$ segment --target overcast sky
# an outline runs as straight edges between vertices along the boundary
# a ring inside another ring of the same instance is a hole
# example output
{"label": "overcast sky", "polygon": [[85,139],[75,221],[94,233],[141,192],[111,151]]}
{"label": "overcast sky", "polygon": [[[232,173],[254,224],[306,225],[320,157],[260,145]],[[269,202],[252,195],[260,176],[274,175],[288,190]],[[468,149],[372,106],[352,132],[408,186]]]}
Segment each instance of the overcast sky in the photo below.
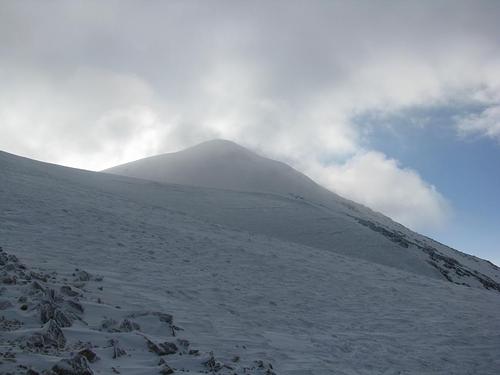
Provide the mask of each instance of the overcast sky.
{"label": "overcast sky", "polygon": [[41,160],[93,170],[97,170],[158,153],[170,152],[213,138],[228,138],[270,157],[285,161],[342,195],[368,205],[417,230],[462,249],[500,263],[500,197],[500,1],[314,1],[0,1],[0,149]]}

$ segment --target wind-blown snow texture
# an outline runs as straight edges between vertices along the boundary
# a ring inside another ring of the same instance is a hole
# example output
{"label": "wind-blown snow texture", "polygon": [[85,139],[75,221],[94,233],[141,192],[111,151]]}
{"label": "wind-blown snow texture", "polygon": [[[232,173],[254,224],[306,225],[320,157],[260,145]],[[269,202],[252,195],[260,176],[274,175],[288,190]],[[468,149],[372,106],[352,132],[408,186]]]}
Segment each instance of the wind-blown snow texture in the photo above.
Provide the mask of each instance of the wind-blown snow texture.
{"label": "wind-blown snow texture", "polygon": [[[28,295],[28,302],[19,301],[27,286],[3,285],[0,304],[4,323],[0,343],[3,356],[0,371],[26,371],[16,365],[48,366],[68,357],[79,341],[93,343],[100,360],[89,365],[97,373],[112,373],[112,367],[124,374],[159,374],[158,355],[150,352],[144,338],[132,333],[98,331],[106,317],[118,322],[137,310],[173,314],[175,325],[183,329],[179,335],[205,356],[212,351],[219,362],[234,365],[235,356],[241,357],[234,370],[243,373],[243,366],[254,366],[254,373],[266,373],[270,362],[277,374],[497,374],[500,367],[500,295],[497,290],[500,270],[486,261],[457,252],[416,234],[367,209],[333,195],[307,195],[292,191],[254,193],[173,185],[66,168],[0,153],[0,244],[9,254],[15,254],[27,268],[55,276],[44,288],[70,287],[83,294],[78,298],[85,312],[77,314],[88,326],[76,318],[73,326],[60,328],[68,341],[66,347],[50,355],[22,350],[15,341],[40,328],[37,299]],[[191,374],[209,370],[198,359],[176,354],[163,356],[173,369],[190,368]],[[144,334],[157,342],[174,340],[161,336],[154,319],[139,323]],[[113,359],[109,340],[115,334],[129,355]],[[86,270],[93,277],[83,285],[75,283],[75,268]],[[5,278],[20,269],[4,264],[1,271]],[[9,348],[18,360],[10,363]],[[25,322],[25,327],[15,326],[14,320]]]}
{"label": "wind-blown snow texture", "polygon": [[262,157],[232,142],[223,139],[206,142],[180,152],[147,158],[112,168],[106,172],[160,182],[265,193],[238,195],[226,192],[223,197],[212,191],[215,198],[208,200],[203,197],[194,202],[176,197],[168,203],[170,207],[177,207],[236,228],[280,238],[353,256],[429,276],[441,276],[451,281],[500,290],[498,274],[499,269],[490,263],[453,250],[413,232],[382,215],[374,212],[363,206],[347,200],[325,189],[304,175],[285,164]]}

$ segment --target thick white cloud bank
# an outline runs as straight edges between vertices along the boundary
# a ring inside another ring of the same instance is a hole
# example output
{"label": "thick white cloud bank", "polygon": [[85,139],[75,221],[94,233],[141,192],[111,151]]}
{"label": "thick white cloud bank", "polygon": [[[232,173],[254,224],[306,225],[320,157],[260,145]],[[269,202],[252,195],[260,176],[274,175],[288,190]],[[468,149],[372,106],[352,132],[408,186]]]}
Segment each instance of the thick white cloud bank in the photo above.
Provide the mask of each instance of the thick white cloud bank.
{"label": "thick white cloud bank", "polygon": [[227,138],[293,165],[343,195],[368,205],[417,230],[444,223],[448,210],[443,197],[415,171],[401,167],[395,160],[365,146],[369,133],[354,119],[367,112],[396,113],[405,109],[463,103],[479,104],[486,108],[483,113],[461,116],[455,125],[461,135],[478,134],[498,138],[498,109],[500,105],[500,47],[498,43],[500,8],[493,2],[450,1],[436,4],[373,2],[359,3],[331,2],[219,2],[219,7],[199,2],[50,2],[1,2],[0,8],[0,149],[56,163],[97,170],[158,153],[174,151],[211,138]]}
{"label": "thick white cloud bank", "polygon": [[413,170],[400,167],[396,160],[388,158],[380,152],[369,151],[358,153],[344,164],[325,167],[318,165],[310,167],[309,174],[313,176],[325,186],[343,196],[363,204],[389,216],[395,220],[412,228],[434,228],[442,226],[446,221],[450,212],[449,204],[436,190],[434,186],[428,184]]}

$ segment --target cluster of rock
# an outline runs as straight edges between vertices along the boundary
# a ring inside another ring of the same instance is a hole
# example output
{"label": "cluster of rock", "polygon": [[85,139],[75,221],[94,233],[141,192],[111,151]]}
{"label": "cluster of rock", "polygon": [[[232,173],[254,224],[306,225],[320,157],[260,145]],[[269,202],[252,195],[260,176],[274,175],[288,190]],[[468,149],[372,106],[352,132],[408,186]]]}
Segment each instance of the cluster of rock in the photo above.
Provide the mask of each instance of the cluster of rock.
{"label": "cluster of rock", "polygon": [[[57,355],[64,351],[67,343],[63,328],[71,327],[75,320],[82,321],[84,309],[78,298],[82,297],[82,292],[67,284],[63,285],[57,290],[51,286],[57,283],[56,273],[50,274],[39,272],[31,271],[12,254],[7,254],[0,246],[0,270],[2,285],[0,289],[0,310],[13,316],[17,309],[23,313],[18,315],[25,319],[12,319],[4,314],[0,318],[0,330],[6,332],[16,332],[35,316],[41,328],[27,329],[18,335],[14,334],[1,342],[3,348],[8,347],[7,352],[1,352],[4,358],[11,352],[11,362],[15,363],[16,352]],[[59,361],[50,369],[43,371],[43,374],[54,374],[69,375],[74,374],[89,375],[93,373],[88,364],[87,357],[77,354],[70,358]],[[40,372],[19,363],[15,372],[34,375]],[[3,299],[4,295],[11,299]]]}
{"label": "cluster of rock", "polygon": [[[500,284],[486,275],[475,270],[473,270],[463,264],[456,259],[445,255],[434,247],[417,240],[411,240],[402,232],[394,230],[390,230],[382,226],[371,221],[357,218],[358,222],[374,231],[379,233],[400,246],[407,249],[411,246],[424,252],[429,258],[427,262],[439,271],[442,276],[448,281],[460,285],[470,286],[467,280],[473,280],[482,285],[485,289],[494,290],[500,292]],[[495,265],[491,264],[492,267],[499,269]]]}
{"label": "cluster of rock", "polygon": [[[130,352],[120,341],[123,337],[127,341],[140,339],[143,343],[143,352],[157,358],[152,367],[156,372],[163,375],[187,372],[221,374],[275,374],[272,365],[259,360],[242,365],[238,356],[228,363],[218,360],[212,352],[204,353],[192,348],[188,339],[177,337],[182,328],[175,326],[173,316],[167,313],[147,310],[128,312],[104,303],[101,298],[97,298],[97,306],[103,306],[109,311],[116,312],[116,316],[103,318],[98,325],[89,324],[85,306],[92,302],[86,287],[88,283],[99,284],[104,279],[77,268],[70,276],[71,280],[66,277],[61,278],[55,273],[37,272],[30,270],[13,255],[6,253],[0,246],[0,373],[6,375],[17,374],[40,375],[94,375],[96,365],[99,373],[122,373],[121,358],[134,361],[135,347]],[[163,339],[141,329],[142,322],[147,325],[152,320],[164,327]],[[94,342],[84,341],[83,337],[95,337]],[[99,285],[96,290],[104,290]]]}

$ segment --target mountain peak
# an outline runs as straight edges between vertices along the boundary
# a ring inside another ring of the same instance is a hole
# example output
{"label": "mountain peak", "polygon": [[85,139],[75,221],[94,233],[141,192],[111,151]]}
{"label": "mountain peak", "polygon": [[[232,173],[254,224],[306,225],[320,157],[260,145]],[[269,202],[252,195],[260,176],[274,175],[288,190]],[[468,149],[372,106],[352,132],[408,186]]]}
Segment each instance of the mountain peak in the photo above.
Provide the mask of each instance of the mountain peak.
{"label": "mountain peak", "polygon": [[286,195],[290,193],[302,195],[320,187],[310,179],[286,164],[263,157],[248,149],[232,141],[220,139],[216,139],[201,143],[178,152],[159,155],[143,159],[111,168],[104,172],[151,180],[159,182],[243,191],[262,192],[270,192]]}
{"label": "mountain peak", "polygon": [[201,152],[207,154],[215,154],[238,153],[248,155],[252,154],[258,156],[256,153],[232,141],[224,139],[213,139],[195,145],[178,152],[184,153],[188,153]]}
{"label": "mountain peak", "polygon": [[219,147],[230,148],[234,148],[247,149],[233,141],[225,139],[213,139],[211,140],[205,141],[191,147],[189,148],[202,147]]}

